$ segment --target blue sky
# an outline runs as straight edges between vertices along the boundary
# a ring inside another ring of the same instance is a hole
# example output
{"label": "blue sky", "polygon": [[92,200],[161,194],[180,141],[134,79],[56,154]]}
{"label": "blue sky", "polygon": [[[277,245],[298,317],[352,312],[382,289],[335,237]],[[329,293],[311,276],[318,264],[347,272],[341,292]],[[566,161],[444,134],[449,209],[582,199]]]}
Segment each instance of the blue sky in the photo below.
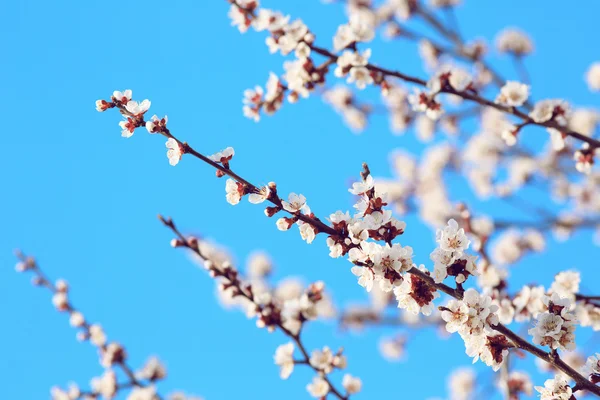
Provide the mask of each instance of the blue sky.
{"label": "blue sky", "polygon": [[[175,169],[167,164],[163,140],[138,132],[130,139],[121,139],[117,113],[98,114],[93,101],[110,95],[113,90],[133,89],[135,98],[152,100],[151,113],[168,114],[170,130],[206,154],[231,146],[235,148],[234,168],[255,183],[277,182],[281,193],[301,192],[318,215],[352,207],[347,182],[358,174],[362,162],[367,161],[376,176],[389,176],[388,153],[393,149],[420,150],[414,136],[393,137],[384,117],[376,117],[363,135],[353,135],[332,110],[316,97],[285,107],[275,115],[256,124],[241,115],[242,90],[265,82],[270,71],[281,73],[283,58],[268,53],[262,34],[241,35],[229,24],[225,1],[42,2],[25,0],[0,4],[4,21],[0,28],[0,41],[4,56],[0,64],[4,137],[8,145],[0,162],[5,212],[0,225],[0,285],[3,398],[47,399],[50,387],[74,381],[84,385],[101,371],[94,348],[77,342],[65,316],[54,312],[47,292],[29,287],[28,278],[14,273],[12,249],[19,247],[36,256],[49,276],[66,278],[72,286],[72,300],[91,320],[101,322],[110,337],[126,345],[133,365],[140,365],[149,355],[158,355],[168,366],[170,377],[160,386],[163,393],[179,388],[212,400],[235,398],[303,400],[311,374],[300,369],[287,381],[281,381],[271,355],[284,336],[256,329],[242,314],[223,311],[215,300],[213,282],[181,253],[168,247],[171,236],[155,218],[158,213],[172,216],[186,231],[201,233],[229,247],[241,263],[252,250],[263,249],[271,254],[277,266],[275,280],[292,274],[327,282],[339,306],[366,300],[366,295],[350,273],[347,261],[329,259],[322,238],[308,247],[295,231],[281,234],[259,208],[246,203],[233,207],[225,202],[224,184],[209,167],[187,157]],[[582,78],[588,66],[600,58],[597,45],[599,4],[591,0],[578,2],[579,7],[552,6],[545,2],[509,0],[495,3],[470,0],[458,10],[464,36],[492,39],[504,26],[518,26],[533,35],[537,51],[526,63],[533,78],[534,98],[561,96],[579,106],[598,106],[598,95],[589,94]],[[310,326],[305,337],[310,348],[344,346],[349,359],[349,372],[364,379],[363,399],[384,395],[418,399],[445,395],[445,378],[454,366],[471,364],[458,337],[442,342],[430,331],[420,332],[409,347],[408,363],[388,364],[377,353],[377,338],[394,331],[382,328],[359,335],[340,333],[334,323]],[[571,267],[582,271],[584,287],[592,288],[600,274],[588,261],[600,255],[589,234],[580,234],[569,244],[550,242],[548,253],[528,258],[512,271],[515,285],[536,281],[549,286],[555,272]],[[325,46],[330,46],[337,24],[344,22],[343,8],[313,0],[263,1],[265,5],[302,18]],[[413,43],[378,43],[373,44],[373,61],[422,76],[421,65]],[[434,241],[432,232],[414,218],[407,218],[409,228],[401,243],[413,245],[418,258],[426,263]],[[507,59],[497,58],[497,64],[506,76],[516,78]],[[535,374],[537,385],[546,378]]]}

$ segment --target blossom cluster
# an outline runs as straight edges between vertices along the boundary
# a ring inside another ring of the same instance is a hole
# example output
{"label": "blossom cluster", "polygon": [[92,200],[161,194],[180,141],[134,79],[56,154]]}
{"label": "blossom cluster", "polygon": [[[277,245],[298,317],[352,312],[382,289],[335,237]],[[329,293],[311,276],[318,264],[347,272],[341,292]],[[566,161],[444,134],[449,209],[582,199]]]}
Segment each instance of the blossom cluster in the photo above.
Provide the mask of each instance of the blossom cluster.
{"label": "blossom cluster", "polygon": [[[306,350],[299,336],[306,321],[330,317],[334,312],[325,291],[323,282],[316,282],[305,288],[297,280],[285,281],[272,288],[267,279],[273,270],[272,260],[265,254],[260,252],[252,254],[248,261],[247,270],[248,278],[244,278],[240,272],[231,264],[231,256],[225,251],[207,241],[191,236],[186,238],[181,236],[171,241],[172,247],[185,247],[191,250],[194,256],[218,283],[218,291],[220,299],[225,305],[238,307],[245,311],[248,318],[256,318],[256,327],[267,328],[270,333],[279,328],[291,341],[278,347],[275,352],[274,363],[280,367],[280,377],[287,380],[297,364],[307,364],[316,372],[316,376],[307,386],[307,390],[313,397],[321,398],[331,392],[341,397],[327,376],[335,369],[344,370],[347,365],[347,360],[341,349],[334,354],[329,347],[313,351],[309,358],[305,358]],[[348,395],[359,392],[362,387],[361,379],[345,373],[342,384]],[[165,225],[177,232],[173,221],[161,218]],[[305,359],[293,357],[298,348]],[[286,207],[294,207],[289,202]]]}

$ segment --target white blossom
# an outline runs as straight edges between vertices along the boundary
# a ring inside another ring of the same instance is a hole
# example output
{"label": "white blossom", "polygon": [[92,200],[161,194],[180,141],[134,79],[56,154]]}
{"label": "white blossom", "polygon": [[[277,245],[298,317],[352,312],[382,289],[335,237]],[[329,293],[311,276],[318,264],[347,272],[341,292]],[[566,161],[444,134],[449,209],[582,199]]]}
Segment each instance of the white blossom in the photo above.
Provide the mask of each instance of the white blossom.
{"label": "white blossom", "polygon": [[572,390],[566,378],[561,374],[557,374],[554,379],[549,379],[544,382],[544,387],[536,386],[535,390],[539,392],[541,400],[570,400],[572,395]]}
{"label": "white blossom", "polygon": [[496,100],[496,102],[510,106],[517,107],[523,105],[527,100],[529,96],[529,86],[525,84],[521,83],[517,81],[507,81],[505,85],[501,89],[500,94]]}
{"label": "white blossom", "polygon": [[527,55],[533,51],[533,44],[530,39],[525,33],[513,28],[509,28],[501,32],[496,39],[496,45],[499,51],[512,53],[518,56]]}
{"label": "white blossom", "polygon": [[302,194],[298,194],[291,192],[288,197],[288,201],[282,201],[282,205],[285,210],[291,213],[295,213],[300,211],[306,204],[306,198]]}
{"label": "white blossom", "polygon": [[113,98],[121,103],[126,105],[132,98],[132,90],[128,89],[122,92],[120,91],[114,91],[112,95]]}
{"label": "white blossom", "polygon": [[448,385],[450,400],[469,400],[471,397],[475,388],[475,371],[471,368],[460,368],[454,371],[453,371],[448,380]]}
{"label": "white blossom", "polygon": [[598,375],[600,375],[600,353],[597,353],[593,356],[589,356],[586,361],[585,368],[586,373],[589,375],[593,374]]}
{"label": "white blossom", "polygon": [[360,378],[356,377],[353,376],[349,374],[345,374],[342,381],[342,384],[344,388],[348,394],[354,394],[360,392],[362,388],[362,382]]}
{"label": "white blossom", "polygon": [[128,112],[135,116],[139,116],[145,114],[143,113],[147,112],[150,107],[151,103],[150,101],[146,99],[139,103],[136,101],[128,101],[125,107]]}
{"label": "white blossom", "polygon": [[454,219],[450,219],[447,226],[443,229],[437,231],[436,236],[436,241],[438,242],[441,249],[447,251],[454,252],[461,254],[468,248],[470,241],[465,233],[463,228],[459,228],[458,223]]}
{"label": "white blossom", "polygon": [[167,151],[167,155],[170,165],[173,166],[177,165],[181,158],[183,154],[183,150],[180,144],[173,138],[169,138],[166,143]]}
{"label": "white blossom", "polygon": [[232,179],[227,179],[226,184],[226,198],[228,203],[235,205],[239,203],[241,199],[242,195],[241,188],[241,184]]}
{"label": "white blossom", "polygon": [[289,343],[278,346],[275,353],[274,358],[275,364],[280,367],[280,376],[282,379],[286,379],[290,376],[293,371],[294,367],[294,361],[293,356],[294,350],[294,346],[293,342],[289,342]]}
{"label": "white blossom", "polygon": [[594,62],[589,68],[586,73],[586,81],[590,90],[594,92],[600,91],[600,62]]}
{"label": "white blossom", "polygon": [[319,398],[325,397],[329,392],[329,384],[324,379],[319,376],[315,376],[312,381],[312,382],[307,385],[307,389],[309,393],[312,397]]}
{"label": "white blossom", "polygon": [[351,271],[355,276],[359,277],[358,284],[363,287],[369,292],[372,290],[373,286],[374,278],[374,274],[371,268],[367,267],[353,266]]}

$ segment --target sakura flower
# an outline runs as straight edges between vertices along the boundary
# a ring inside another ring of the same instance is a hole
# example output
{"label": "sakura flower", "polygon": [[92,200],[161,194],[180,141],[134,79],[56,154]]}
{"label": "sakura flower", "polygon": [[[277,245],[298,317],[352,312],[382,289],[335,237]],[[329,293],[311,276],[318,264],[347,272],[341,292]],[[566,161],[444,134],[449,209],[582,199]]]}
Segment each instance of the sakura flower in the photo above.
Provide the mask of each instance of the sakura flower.
{"label": "sakura flower", "polygon": [[406,343],[406,339],[401,336],[390,338],[382,338],[379,343],[379,350],[382,355],[386,360],[394,362],[401,360],[405,352]]}
{"label": "sakura flower", "polygon": [[530,39],[525,33],[513,28],[509,28],[501,32],[496,39],[496,44],[499,51],[506,53],[511,53],[517,56],[522,56],[531,53],[533,50],[533,44]]}
{"label": "sakura flower", "polygon": [[111,370],[107,370],[101,377],[97,378],[93,378],[91,382],[91,386],[94,391],[98,393],[102,396],[107,399],[111,399],[115,395],[117,391],[117,385],[116,374]]}
{"label": "sakura flower", "polygon": [[581,279],[579,272],[575,271],[564,271],[556,275],[554,281],[550,287],[550,291],[556,293],[561,297],[566,298],[575,299],[575,295],[579,292],[579,286]]}
{"label": "sakura flower", "polygon": [[166,115],[161,119],[158,118],[156,114],[151,117],[151,120],[146,122],[146,129],[147,129],[149,133],[156,133],[162,131],[162,129],[166,127],[168,121],[168,117]]}
{"label": "sakura flower", "polygon": [[279,218],[276,222],[276,224],[277,228],[281,231],[285,231],[289,230],[294,221],[289,218]]}
{"label": "sakura flower", "polygon": [[294,346],[293,342],[289,342],[289,343],[281,345],[277,348],[274,357],[275,364],[280,367],[280,376],[282,379],[286,379],[290,376],[293,371],[294,367],[293,352],[294,354]]}
{"label": "sakura flower", "polygon": [[469,318],[469,307],[464,303],[460,301],[456,300],[451,300],[442,312],[442,318],[446,323],[446,330],[451,333],[458,332],[463,326]]}
{"label": "sakura flower", "polygon": [[415,88],[413,93],[408,96],[408,100],[411,105],[413,110],[417,112],[424,112],[427,116],[433,120],[439,119],[444,112],[440,103],[437,102],[435,98],[435,93],[431,94],[426,93],[419,89]]}
{"label": "sakura flower", "polygon": [[248,201],[253,204],[259,204],[263,202],[267,199],[268,199],[270,194],[270,190],[268,186],[260,187],[258,193],[250,193],[248,197]]}
{"label": "sakura flower", "polygon": [[344,251],[344,249],[342,245],[330,237],[328,237],[326,241],[330,251],[329,256],[333,258],[337,258],[342,256]]}
{"label": "sakura flower", "polygon": [[365,222],[360,220],[355,222],[351,225],[348,228],[350,240],[355,244],[359,244],[369,238],[369,234]]}
{"label": "sakura flower", "polygon": [[454,371],[453,371],[448,380],[448,387],[451,400],[466,400],[470,399],[475,388],[475,371],[471,368],[460,368]]}
{"label": "sakura flower", "polygon": [[368,175],[365,179],[358,182],[353,183],[352,188],[348,190],[351,194],[358,195],[362,195],[373,189],[374,185],[374,181],[371,175]]}
{"label": "sakura flower", "polygon": [[517,142],[517,136],[519,132],[519,128],[511,124],[510,124],[505,127],[506,128],[501,131],[501,137],[504,141],[505,144],[510,147],[514,146]]}
{"label": "sakura flower", "polygon": [[173,138],[169,138],[166,143],[167,151],[167,155],[169,162],[169,164],[173,166],[177,165],[181,158],[183,154],[183,150],[181,145]]}
{"label": "sakura flower", "polygon": [[126,105],[132,98],[132,90],[126,89],[128,90],[122,91],[124,92],[118,91],[114,91],[112,97],[114,100]]}
{"label": "sakura flower", "polygon": [[460,92],[467,90],[471,85],[473,80],[471,76],[468,72],[461,68],[454,67],[451,71],[451,74],[449,78],[449,82],[452,87],[456,90]]}
{"label": "sakura flower", "polygon": [[315,376],[310,384],[307,385],[307,390],[312,397],[319,398],[324,398],[329,392],[329,384],[324,379],[319,376]]}
{"label": "sakura flower", "polygon": [[167,373],[166,369],[162,362],[156,357],[150,357],[146,362],[140,370],[136,372],[136,377],[139,379],[146,379],[151,381],[155,381],[163,379],[166,377]]}
{"label": "sakura flower", "polygon": [[333,362],[334,356],[332,352],[328,347],[324,347],[323,350],[314,350],[311,354],[309,361],[311,366],[321,371],[326,374],[332,371]]}
{"label": "sakura flower", "polygon": [[589,68],[586,73],[586,81],[590,90],[594,92],[600,91],[600,60],[592,64]]}
{"label": "sakura flower", "polygon": [[127,118],[126,120],[122,121],[119,122],[119,126],[120,126],[122,130],[121,135],[123,137],[128,138],[132,136],[137,126],[135,121],[131,118]]}
{"label": "sakura flower", "polygon": [[106,342],[106,336],[101,326],[95,324],[90,326],[89,330],[90,342],[96,346],[99,347],[104,346]]}
{"label": "sakura flower", "polygon": [[371,54],[371,49],[367,49],[361,53],[355,51],[349,50],[345,50],[338,58],[336,62],[337,66],[334,72],[335,76],[342,77],[349,73],[352,68],[357,67],[366,67],[368,64],[368,60]]}
{"label": "sakura flower", "polygon": [[208,157],[211,160],[215,162],[224,164],[230,160],[231,160],[235,153],[233,148],[231,147],[227,147],[227,148],[212,155]]}
{"label": "sakura flower", "polygon": [[543,100],[536,103],[533,110],[528,114],[535,122],[542,123],[553,120],[562,125],[565,125],[567,120],[566,118],[570,110],[569,105],[564,100],[556,99],[551,99],[547,100]]}
{"label": "sakura flower", "polygon": [[106,101],[101,99],[97,100],[96,100],[95,104],[97,112],[103,112],[110,108],[114,106]]}
{"label": "sakura flower", "polygon": [[261,31],[268,30],[272,32],[275,31],[284,30],[286,25],[288,25],[290,17],[284,15],[279,12],[275,12],[271,10],[262,8],[258,10],[257,16],[253,22],[253,26],[256,31]]}
{"label": "sakura flower", "polygon": [[302,194],[298,194],[291,192],[288,197],[288,201],[282,201],[282,205],[285,210],[291,213],[296,213],[300,211],[306,204],[306,198]]}
{"label": "sakura flower", "polygon": [[566,135],[562,132],[554,128],[547,128],[547,130],[550,135],[551,142],[553,150],[558,152],[564,149],[566,145],[565,141],[566,137]]}
{"label": "sakura flower", "polygon": [[374,279],[374,275],[373,270],[367,267],[355,266],[350,270],[355,276],[359,277],[358,284],[363,287],[369,292],[372,290]]}
{"label": "sakura flower", "polygon": [[591,326],[594,331],[600,331],[600,308],[592,304],[584,304],[577,308],[578,313],[577,318],[580,322],[582,327]]}
{"label": "sakura flower", "polygon": [[459,228],[458,223],[454,219],[450,219],[447,226],[442,230],[438,230],[436,234],[436,240],[439,244],[442,250],[456,252],[460,254],[469,247],[470,241],[465,233],[463,228]]}
{"label": "sakura flower", "polygon": [[530,319],[531,317],[536,318],[540,313],[544,311],[545,306],[542,299],[545,297],[545,291],[543,286],[532,287],[528,286],[524,286],[520,292],[515,297],[513,301],[515,308],[516,316],[515,318],[518,323]]}
{"label": "sakura flower", "polygon": [[240,33],[245,33],[251,25],[251,19],[247,16],[246,12],[239,8],[237,4],[232,4],[228,12],[228,17],[232,20],[231,25],[237,27]]}
{"label": "sakura flower", "polygon": [[500,95],[497,97],[496,102],[499,103],[514,107],[522,106],[527,100],[529,96],[529,86],[521,83],[517,81],[507,81],[505,85],[501,88]]}
{"label": "sakura flower", "polygon": [[506,388],[508,395],[512,398],[519,398],[520,395],[523,394],[527,396],[531,396],[533,391],[533,386],[530,378],[528,374],[524,372],[520,371],[511,371],[508,376],[506,380]]}
{"label": "sakura flower", "polygon": [[102,348],[100,354],[101,358],[100,362],[103,367],[108,368],[115,364],[123,362],[127,358],[124,347],[117,343],[113,342],[108,344],[105,348]]}
{"label": "sakura flower", "polygon": [[81,398],[81,392],[78,386],[74,384],[69,385],[69,390],[65,391],[57,387],[53,387],[51,390],[51,396],[52,400],[75,400]]}
{"label": "sakura flower", "polygon": [[538,315],[535,327],[528,330],[528,333],[532,335],[534,343],[544,346],[548,346],[552,349],[570,350],[574,350],[575,346],[575,317],[570,311],[572,307],[571,301],[567,298],[561,298],[557,293],[553,293],[551,297],[546,296],[542,299],[548,310],[548,311]]}
{"label": "sakura flower", "polygon": [[357,14],[352,14],[349,23],[344,25],[339,26],[333,41],[335,51],[339,51],[348,47],[350,44],[358,42],[370,42],[375,37],[375,31],[371,25],[367,23]]}
{"label": "sakura flower", "polygon": [[57,292],[53,295],[52,300],[52,302],[58,311],[66,311],[69,307],[67,294],[64,292]]}
{"label": "sakura flower", "polygon": [[512,345],[505,336],[496,332],[487,331],[482,335],[471,337],[465,341],[467,348],[466,352],[469,356],[474,357],[474,362],[479,359],[487,365],[491,367],[493,371],[498,371],[508,356],[509,349]]}
{"label": "sakura flower", "polygon": [[84,325],[85,321],[84,315],[77,311],[72,311],[74,312],[71,312],[69,321],[71,326],[76,327],[80,327]]}
{"label": "sakura flower", "polygon": [[419,46],[418,48],[419,54],[425,63],[425,64],[429,69],[433,69],[438,65],[440,52],[438,50],[430,41],[425,39],[421,39],[418,44]]}
{"label": "sakura flower", "polygon": [[576,163],[576,169],[580,172],[587,175],[591,174],[593,164],[595,163],[594,157],[600,155],[600,148],[591,148],[587,142],[582,145],[581,149],[575,151],[573,157]]}
{"label": "sakura flower", "polygon": [[235,205],[239,203],[243,194],[243,185],[236,181],[232,179],[227,179],[226,184],[226,198],[228,203]]}
{"label": "sakura flower", "polygon": [[544,382],[544,387],[536,386],[535,390],[540,393],[540,400],[570,400],[572,397],[572,389],[569,384],[566,377],[561,374],[557,374],[554,379],[549,379]]}
{"label": "sakura flower", "polygon": [[316,232],[314,228],[311,224],[307,223],[301,223],[300,226],[300,232],[302,239],[306,241],[308,244],[312,243],[316,236]]}
{"label": "sakura flower", "polygon": [[600,377],[600,353],[597,353],[593,356],[588,357],[585,366],[585,370],[588,375],[595,375],[596,381],[598,381]]}
{"label": "sakura flower", "polygon": [[260,119],[260,110],[263,104],[263,96],[264,90],[259,86],[257,86],[253,89],[248,89],[244,91],[243,108],[243,112],[245,117],[252,119],[257,123]]}
{"label": "sakura flower", "polygon": [[143,113],[147,112],[150,107],[151,103],[150,101],[146,99],[139,103],[136,101],[128,101],[125,108],[130,113],[135,116],[139,116],[145,114]]}
{"label": "sakura flower", "polygon": [[[433,300],[439,297],[440,295],[436,290],[429,285],[421,278],[416,275],[408,274],[399,286],[394,289],[394,293],[398,302],[398,307],[405,309],[413,314],[417,314],[421,313],[427,316],[433,312],[434,307]],[[422,264],[419,268],[423,272],[427,273],[425,268]]]}
{"label": "sakura flower", "polygon": [[361,379],[357,377],[353,377],[353,376],[349,374],[345,374],[342,381],[342,384],[344,388],[348,394],[354,394],[360,392],[360,391],[362,387],[362,383]]}
{"label": "sakura flower", "polygon": [[349,75],[347,81],[349,83],[356,83],[357,88],[362,90],[366,88],[366,86],[373,83],[373,79],[369,70],[365,67],[352,67],[349,72]]}

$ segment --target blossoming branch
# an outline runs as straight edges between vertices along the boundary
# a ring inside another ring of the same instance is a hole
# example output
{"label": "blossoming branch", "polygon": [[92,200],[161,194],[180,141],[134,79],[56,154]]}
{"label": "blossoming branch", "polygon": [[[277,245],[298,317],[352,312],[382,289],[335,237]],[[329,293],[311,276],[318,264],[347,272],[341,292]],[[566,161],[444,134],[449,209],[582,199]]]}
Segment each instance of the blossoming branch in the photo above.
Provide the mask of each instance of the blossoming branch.
{"label": "blossoming branch", "polygon": [[[17,256],[20,260],[16,267],[17,272],[31,272],[34,276],[32,282],[34,286],[45,287],[53,293],[52,302],[57,311],[68,314],[70,325],[78,330],[77,339],[81,341],[88,341],[98,349],[100,365],[106,370],[100,377],[96,377],[91,380],[91,390],[87,391],[83,390],[76,384],[70,384],[67,390],[57,387],[52,388],[51,392],[52,400],[95,400],[100,398],[111,399],[122,393],[127,393],[127,400],[160,400],[164,398],[157,392],[155,384],[162,380],[166,377],[166,370],[163,364],[155,357],[150,358],[140,370],[134,371],[128,364],[126,349],[117,342],[109,341],[101,325],[89,322],[82,312],[74,306],[69,297],[70,289],[68,283],[64,280],[60,279],[53,283],[49,280],[40,268],[35,259],[17,251]],[[181,393],[174,393],[167,398],[171,400],[201,400],[196,397],[188,397]],[[126,379],[120,381],[115,369],[120,369]]]}
{"label": "blossoming branch", "polygon": [[[386,194],[379,191],[367,165],[363,165],[361,180],[353,184],[349,192],[358,197],[354,217],[348,212],[337,211],[329,217],[330,225],[325,225],[308,209],[305,196],[291,193],[286,202],[276,195],[275,183],[259,190],[230,170],[230,162],[234,153],[231,149],[206,157],[174,137],[164,124],[152,125],[158,118],[146,123],[143,116],[147,109],[138,110],[138,103],[130,99],[130,90],[121,97],[121,92],[114,92],[111,101],[99,100],[96,107],[101,111],[116,107],[129,119],[133,118],[134,129],[145,125],[149,133],[159,133],[167,137],[168,157],[172,165],[178,164],[183,154],[191,154],[217,169],[217,176],[229,175],[238,181],[228,180],[226,184],[226,199],[234,206],[246,195],[253,204],[268,200],[277,207],[266,207],[265,214],[270,217],[283,209],[293,217],[281,217],[277,222],[279,230],[289,230],[293,224],[298,225],[301,237],[310,245],[318,233],[326,233],[330,256],[334,258],[346,256],[353,265],[352,273],[358,277],[358,283],[370,292],[376,283],[383,292],[393,292],[398,306],[415,314],[430,315],[435,308],[433,302],[442,292],[455,298],[440,308],[448,332],[458,332],[464,340],[467,354],[497,370],[505,363],[510,350],[516,348],[526,351],[551,365],[574,380],[575,386],[564,385],[558,377],[550,383],[569,395],[583,389],[600,396],[600,388],[564,362],[559,356],[558,350],[571,350],[575,340],[571,298],[552,289],[548,294],[541,293],[542,304],[535,315],[537,326],[529,330],[535,344],[551,347],[549,353],[533,345],[500,323],[499,306],[494,304],[491,296],[471,288],[465,290],[463,285],[470,276],[477,276],[480,272],[476,264],[476,257],[467,252],[471,242],[464,229],[453,219],[449,220],[447,226],[437,232],[438,247],[430,255],[434,265],[433,271],[413,262],[412,247],[393,242],[406,230],[406,224],[393,217],[391,210],[386,210]],[[208,270],[223,277],[235,288],[234,295],[242,295],[255,304],[252,292],[240,289],[235,270],[226,269],[216,273],[209,264]],[[161,220],[178,235],[174,247],[185,246],[196,252],[197,244],[188,242],[170,220]],[[271,319],[273,305],[269,305],[266,319],[259,319],[264,326],[276,326],[280,318]],[[450,287],[442,282],[452,276],[457,287]],[[469,213],[463,209],[463,215],[471,231]],[[332,386],[326,382],[320,386],[333,392]],[[318,398],[320,391],[309,388],[309,392]]]}

